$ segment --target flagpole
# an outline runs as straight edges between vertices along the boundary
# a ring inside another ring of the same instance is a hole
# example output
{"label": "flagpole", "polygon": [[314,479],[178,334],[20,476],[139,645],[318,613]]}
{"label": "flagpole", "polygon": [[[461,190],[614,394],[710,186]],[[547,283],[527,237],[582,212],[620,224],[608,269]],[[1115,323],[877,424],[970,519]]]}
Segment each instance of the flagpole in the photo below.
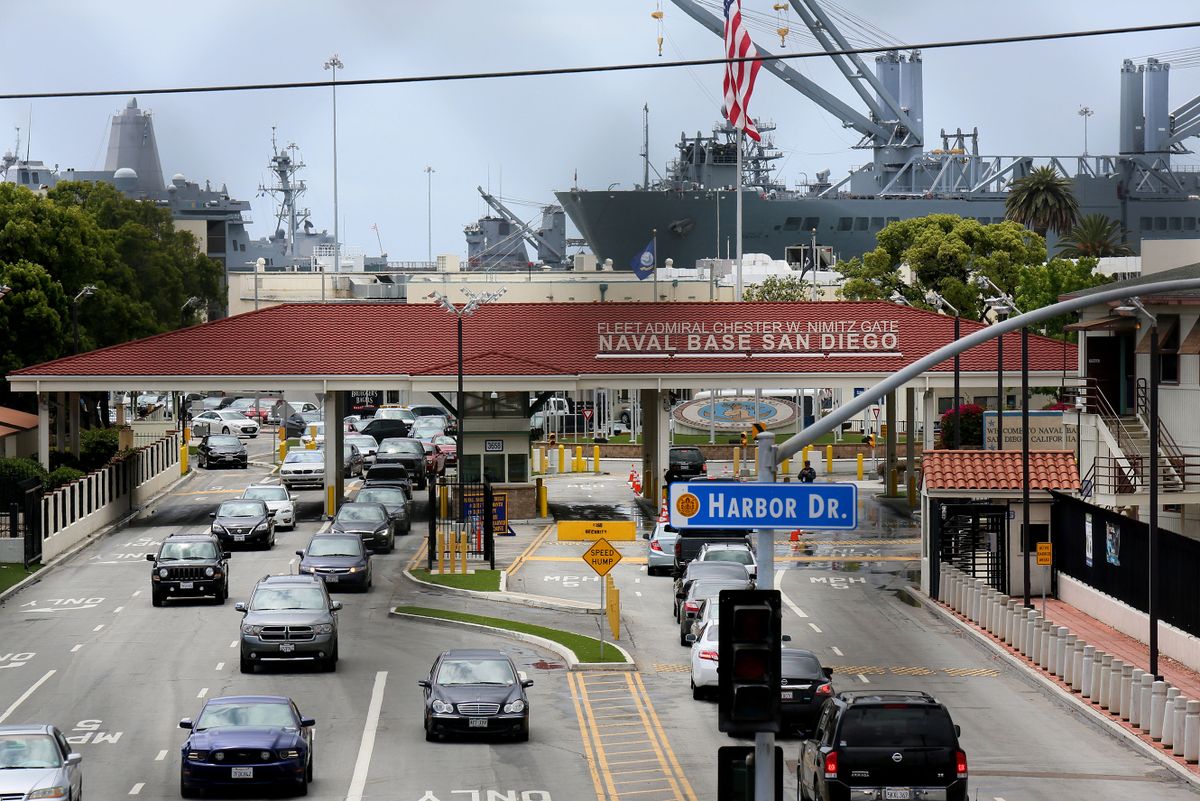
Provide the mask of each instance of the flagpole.
{"label": "flagpole", "polygon": [[736,174],[735,178],[736,206],[736,253],[735,300],[740,303],[743,299],[743,236],[742,157],[742,143],[743,131],[738,127],[736,135]]}
{"label": "flagpole", "polygon": [[657,258],[657,232],[656,228],[652,230],[652,247],[654,259],[654,267],[653,278],[654,282],[653,289],[654,292],[652,302],[659,302],[658,291]]}

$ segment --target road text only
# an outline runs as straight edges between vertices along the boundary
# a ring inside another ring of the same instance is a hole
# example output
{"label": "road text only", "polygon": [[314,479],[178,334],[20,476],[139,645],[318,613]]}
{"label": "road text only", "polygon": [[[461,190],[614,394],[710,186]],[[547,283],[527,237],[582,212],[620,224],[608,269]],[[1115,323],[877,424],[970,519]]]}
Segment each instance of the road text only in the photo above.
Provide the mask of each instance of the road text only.
{"label": "road text only", "polygon": [[854,529],[857,525],[857,485],[848,483],[798,484],[745,484],[710,482],[677,482],[670,487],[670,510],[671,524],[676,527]]}

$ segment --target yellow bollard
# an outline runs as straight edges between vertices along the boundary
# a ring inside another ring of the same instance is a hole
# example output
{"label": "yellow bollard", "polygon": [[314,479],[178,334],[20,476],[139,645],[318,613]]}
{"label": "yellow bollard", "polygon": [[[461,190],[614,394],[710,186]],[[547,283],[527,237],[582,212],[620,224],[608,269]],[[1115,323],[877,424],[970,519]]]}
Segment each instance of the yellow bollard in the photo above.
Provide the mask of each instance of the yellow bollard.
{"label": "yellow bollard", "polygon": [[313,450],[317,449],[316,434],[316,424],[310,426],[310,439],[305,444],[306,449]]}
{"label": "yellow bollard", "polygon": [[864,476],[864,457],[862,453],[857,453],[857,479],[861,481]]}
{"label": "yellow bollard", "polygon": [[439,531],[437,535],[437,550],[438,572],[440,574],[444,574],[445,570],[444,562],[445,552],[445,536],[443,532]]}
{"label": "yellow bollard", "polygon": [[833,445],[826,445],[826,472],[830,475],[833,471]]}
{"label": "yellow bollard", "polygon": [[282,463],[286,458],[288,450],[288,444],[286,439],[280,441],[278,450],[279,454],[279,461]]}
{"label": "yellow bollard", "polygon": [[547,488],[543,485],[538,487],[539,516],[542,518],[548,518],[548,497]]}
{"label": "yellow bollard", "polygon": [[790,468],[790,459],[786,459],[782,462],[781,469],[782,474],[785,478],[789,476]]}
{"label": "yellow bollard", "polygon": [[540,472],[545,475],[548,471],[547,451],[545,446],[539,447],[539,456]]}
{"label": "yellow bollard", "polygon": [[565,446],[561,445],[558,445],[558,473],[562,474],[562,473],[566,472],[566,457]]}
{"label": "yellow bollard", "polygon": [[583,451],[582,446],[576,445],[574,453],[574,459],[573,472],[584,472],[583,463]]}
{"label": "yellow bollard", "polygon": [[461,535],[461,574],[466,575],[468,571],[467,566],[467,559],[469,547],[469,533],[464,531]]}
{"label": "yellow bollard", "polygon": [[439,515],[442,519],[446,519],[448,516],[449,492],[449,487],[443,484],[438,486],[439,506]]}
{"label": "yellow bollard", "polygon": [[332,517],[337,511],[335,500],[336,487],[334,486],[327,487],[326,508],[326,515]]}
{"label": "yellow bollard", "polygon": [[180,450],[180,475],[186,475],[189,468],[188,463],[189,453],[187,441],[186,439],[181,443]]}
{"label": "yellow bollard", "polygon": [[808,462],[810,459],[809,451],[810,453],[810,446],[805,446],[802,450],[802,454],[801,465]]}
{"label": "yellow bollard", "polygon": [[594,473],[598,475],[601,473],[600,458],[600,445],[593,445],[593,463]]}
{"label": "yellow bollard", "polygon": [[619,640],[620,624],[620,594],[614,583],[613,577],[609,575],[605,577],[606,581],[606,611],[607,619],[612,636],[614,640]]}
{"label": "yellow bollard", "polygon": [[733,474],[736,478],[740,474],[741,454],[741,450],[739,446],[735,446],[733,449]]}

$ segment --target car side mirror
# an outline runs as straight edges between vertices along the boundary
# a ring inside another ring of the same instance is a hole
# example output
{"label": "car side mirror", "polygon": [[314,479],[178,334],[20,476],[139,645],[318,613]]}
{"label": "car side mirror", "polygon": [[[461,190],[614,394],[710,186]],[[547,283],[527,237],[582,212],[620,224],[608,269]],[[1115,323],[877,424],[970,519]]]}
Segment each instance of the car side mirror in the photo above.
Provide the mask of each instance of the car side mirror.
{"label": "car side mirror", "polygon": [[822,670],[823,673],[827,679],[832,679],[833,673],[834,672],[832,667],[823,667]]}
{"label": "car side mirror", "polygon": [[532,687],[535,682],[531,679],[525,679],[521,681],[521,686],[524,688]]}
{"label": "car side mirror", "polygon": [[269,517],[273,517],[277,514],[275,510],[268,510],[267,512],[267,516]]}
{"label": "car side mirror", "polygon": [[316,722],[314,718],[308,717],[301,717],[300,723],[302,727],[314,727]]}
{"label": "car side mirror", "polygon": [[188,718],[184,718],[179,721],[179,727],[183,729],[193,729],[194,724],[192,719]]}
{"label": "car side mirror", "polygon": [[302,558],[303,558],[305,553],[304,550],[296,550],[295,553],[296,555],[301,557]]}
{"label": "car side mirror", "polygon": [[693,633],[689,633],[685,635],[685,641],[690,644],[696,642],[696,637]]}
{"label": "car side mirror", "polygon": [[211,512],[209,515],[210,519],[215,519],[217,515],[216,516],[216,512]]}
{"label": "car side mirror", "polygon": [[223,551],[222,554],[222,558],[227,560],[231,558],[232,555],[230,551]]}
{"label": "car side mirror", "polygon": [[783,634],[781,637],[781,641],[784,642],[791,642],[792,640],[791,636],[787,634]]}
{"label": "car side mirror", "polygon": [[330,609],[335,612],[343,609],[343,604],[339,601],[332,601],[330,605]]}
{"label": "car side mirror", "polygon": [[954,724],[954,729],[956,736],[961,736],[961,728],[958,724]]}
{"label": "car side mirror", "polygon": [[247,607],[245,602],[238,602],[234,604],[235,611],[246,613]]}
{"label": "car side mirror", "polygon": [[156,555],[152,553],[148,553],[147,555],[146,553],[146,560],[152,562],[156,561]]}
{"label": "car side mirror", "polygon": [[418,685],[424,688],[429,689],[431,685],[428,679],[422,679],[417,681]]}
{"label": "car side mirror", "polygon": [[83,758],[81,754],[73,752],[67,755],[66,764],[69,767],[80,765]]}

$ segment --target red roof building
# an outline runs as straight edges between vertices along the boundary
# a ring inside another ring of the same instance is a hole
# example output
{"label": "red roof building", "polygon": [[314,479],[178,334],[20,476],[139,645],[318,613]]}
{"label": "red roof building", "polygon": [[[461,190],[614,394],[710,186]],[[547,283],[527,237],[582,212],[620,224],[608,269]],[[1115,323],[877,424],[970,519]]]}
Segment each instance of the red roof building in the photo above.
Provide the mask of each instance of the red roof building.
{"label": "red roof building", "polygon": [[[922,455],[922,469],[925,489],[928,493],[961,495],[984,494],[993,495],[997,492],[1021,493],[1023,484],[1022,452],[1017,451],[965,450],[929,450]],[[1030,451],[1030,490],[1042,490],[1077,491],[1081,485],[1074,451]]]}

